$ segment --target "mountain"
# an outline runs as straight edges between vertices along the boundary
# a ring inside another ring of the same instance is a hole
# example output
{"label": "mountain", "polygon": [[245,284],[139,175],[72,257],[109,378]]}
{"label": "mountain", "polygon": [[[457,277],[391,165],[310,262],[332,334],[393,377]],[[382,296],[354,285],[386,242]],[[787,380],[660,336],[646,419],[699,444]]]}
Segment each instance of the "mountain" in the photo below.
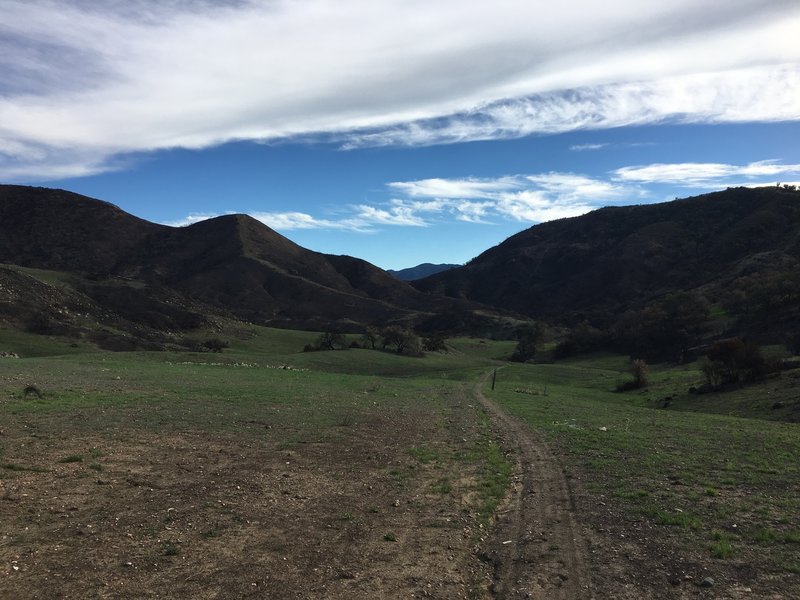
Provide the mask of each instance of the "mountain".
{"label": "mountain", "polygon": [[412,281],[424,278],[459,266],[454,264],[440,264],[424,263],[414,267],[398,270],[388,270],[387,272],[396,278],[405,281]]}
{"label": "mountain", "polygon": [[357,329],[367,324],[412,323],[434,319],[437,313],[470,312],[475,308],[465,301],[429,296],[363,260],[351,257],[326,255],[306,250],[249,216],[233,214],[178,228],[151,223],[133,216],[108,203],[62,190],[5,185],[0,186],[0,300],[0,321],[22,324],[32,330],[70,334],[77,331],[105,329],[111,337],[117,330],[136,340],[162,341],[164,332],[174,333],[207,324],[217,317],[248,321],[271,326],[302,329]]}
{"label": "mountain", "polygon": [[475,301],[539,319],[569,324],[587,321],[608,324],[627,311],[639,309],[679,291],[698,293],[721,312],[732,311],[743,317],[760,315],[785,322],[796,320],[800,296],[800,193],[792,186],[760,188],[738,188],[660,204],[603,208],[582,216],[539,224],[515,235],[471,260],[467,265],[413,282],[414,287],[424,292]]}

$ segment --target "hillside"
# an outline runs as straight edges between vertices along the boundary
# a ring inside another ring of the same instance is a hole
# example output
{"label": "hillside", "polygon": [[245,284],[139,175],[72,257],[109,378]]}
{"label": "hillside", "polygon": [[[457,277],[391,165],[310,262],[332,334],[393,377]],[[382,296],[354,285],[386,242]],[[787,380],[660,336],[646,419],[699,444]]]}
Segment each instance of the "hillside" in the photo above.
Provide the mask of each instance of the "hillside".
{"label": "hillside", "polygon": [[0,294],[4,300],[0,308],[0,321],[38,331],[73,335],[105,328],[111,337],[131,338],[120,346],[148,339],[157,345],[169,334],[210,323],[216,317],[250,321],[266,325],[302,329],[342,328],[352,330],[367,324],[416,321],[434,317],[437,312],[470,311],[469,302],[427,296],[367,262],[352,257],[324,255],[304,249],[247,215],[223,216],[180,228],[157,225],[129,215],[114,205],[61,190],[20,186],[0,186]]}
{"label": "hillside", "polygon": [[434,274],[442,272],[460,266],[455,264],[441,264],[423,263],[413,267],[397,270],[388,270],[387,272],[398,279],[405,281],[412,281],[424,278]]}
{"label": "hillside", "polygon": [[627,311],[640,308],[676,292],[697,292],[720,311],[744,318],[788,322],[797,318],[797,295],[800,291],[800,193],[792,189],[774,188],[738,188],[660,204],[603,208],[579,217],[549,222],[531,227],[481,254],[464,266],[412,283],[422,291],[475,301],[545,320],[571,324],[587,320],[605,326]]}

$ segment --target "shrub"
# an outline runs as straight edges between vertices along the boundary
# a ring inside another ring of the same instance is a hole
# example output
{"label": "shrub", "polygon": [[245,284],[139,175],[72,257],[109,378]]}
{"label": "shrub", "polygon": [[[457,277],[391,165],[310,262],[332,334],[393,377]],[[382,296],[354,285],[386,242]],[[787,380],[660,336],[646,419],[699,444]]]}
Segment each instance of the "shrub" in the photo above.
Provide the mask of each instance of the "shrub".
{"label": "shrub", "polygon": [[423,346],[425,351],[433,352],[446,351],[445,338],[440,334],[434,334],[423,339]]}
{"label": "shrub", "polygon": [[707,350],[706,354],[709,361],[708,366],[704,366],[704,372],[711,386],[710,375],[718,381],[717,386],[742,381],[750,382],[763,378],[767,371],[767,365],[758,345],[751,340],[737,337],[716,342]]}
{"label": "shrub", "polygon": [[212,352],[221,353],[224,349],[230,347],[228,342],[215,337],[207,339],[204,343],[204,347]]}
{"label": "shrub", "polygon": [[647,375],[649,372],[649,367],[645,360],[636,358],[631,360],[629,368],[633,379],[629,381],[618,383],[616,387],[616,391],[623,392],[642,388],[647,386]]}

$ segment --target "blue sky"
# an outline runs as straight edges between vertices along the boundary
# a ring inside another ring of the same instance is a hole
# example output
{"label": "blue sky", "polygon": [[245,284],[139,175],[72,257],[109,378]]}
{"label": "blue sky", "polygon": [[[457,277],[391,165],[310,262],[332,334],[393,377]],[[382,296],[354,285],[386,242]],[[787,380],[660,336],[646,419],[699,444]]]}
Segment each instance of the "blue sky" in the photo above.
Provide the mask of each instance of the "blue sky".
{"label": "blue sky", "polygon": [[424,262],[462,263],[514,233],[542,221],[581,214],[600,206],[656,202],[732,186],[800,182],[800,3],[781,0],[675,1],[656,7],[626,0],[609,3],[569,0],[554,5],[531,1],[470,2],[397,0],[209,1],[0,1],[5,16],[0,24],[0,181],[60,187],[113,202],[134,215],[175,226],[230,212],[247,212],[308,249],[357,256],[386,268],[402,268]]}

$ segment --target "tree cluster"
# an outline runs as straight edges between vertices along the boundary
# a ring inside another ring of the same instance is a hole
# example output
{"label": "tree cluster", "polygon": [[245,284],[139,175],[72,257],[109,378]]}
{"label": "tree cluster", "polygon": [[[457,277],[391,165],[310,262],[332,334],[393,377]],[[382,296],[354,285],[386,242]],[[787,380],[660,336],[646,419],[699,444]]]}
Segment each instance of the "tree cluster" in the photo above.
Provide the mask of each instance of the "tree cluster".
{"label": "tree cluster", "polygon": [[650,359],[670,359],[682,362],[689,349],[700,343],[703,336],[707,332],[710,315],[709,305],[703,297],[692,293],[680,292],[668,296],[663,299],[644,308],[626,312],[615,327],[614,336],[618,349],[634,355],[646,357]]}
{"label": "tree cluster", "polygon": [[541,342],[544,332],[542,325],[537,322],[532,322],[521,326],[516,330],[518,343],[510,359],[516,362],[525,362],[531,360],[536,356],[537,346]]}
{"label": "tree cluster", "polygon": [[719,341],[710,346],[706,352],[707,360],[702,366],[707,385],[712,389],[718,389],[727,384],[755,381],[764,377],[768,371],[767,364],[757,344],[751,340],[738,337]]}
{"label": "tree cluster", "polygon": [[321,334],[314,344],[307,344],[304,348],[304,352],[342,350],[348,348],[360,348],[389,351],[399,354],[413,356],[421,356],[423,349],[434,352],[445,348],[444,337],[434,335],[423,340],[413,331],[397,326],[387,326],[380,330],[373,327],[368,327],[361,336],[359,340],[354,340],[348,344],[346,336],[341,333],[328,331]]}

